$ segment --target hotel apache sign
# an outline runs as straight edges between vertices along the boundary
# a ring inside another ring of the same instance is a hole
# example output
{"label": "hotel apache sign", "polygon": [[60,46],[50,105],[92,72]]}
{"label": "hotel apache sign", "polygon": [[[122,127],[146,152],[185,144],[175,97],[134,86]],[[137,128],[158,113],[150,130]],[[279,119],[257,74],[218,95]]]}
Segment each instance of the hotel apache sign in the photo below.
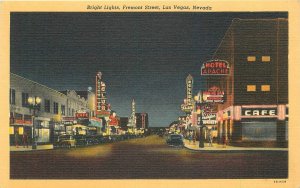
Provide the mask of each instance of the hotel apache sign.
{"label": "hotel apache sign", "polygon": [[201,71],[201,75],[228,75],[230,72],[229,63],[227,61],[223,60],[211,60],[202,64]]}

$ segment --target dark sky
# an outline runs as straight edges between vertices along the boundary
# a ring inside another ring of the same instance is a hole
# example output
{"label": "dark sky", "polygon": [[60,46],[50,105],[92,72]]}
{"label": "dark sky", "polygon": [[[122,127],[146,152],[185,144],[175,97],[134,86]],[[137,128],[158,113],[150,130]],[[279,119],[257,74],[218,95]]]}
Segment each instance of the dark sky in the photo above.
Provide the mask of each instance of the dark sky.
{"label": "dark sky", "polygon": [[227,13],[11,13],[11,64],[10,71],[24,77],[35,81],[57,90],[73,89],[78,90],[87,90],[88,86],[95,88],[95,76],[98,70],[103,73],[103,78],[107,85],[107,91],[108,101],[119,116],[129,116],[131,112],[131,100],[135,99],[137,112],[148,112],[150,126],[167,126],[179,116],[184,114],[180,111],[180,106],[185,96],[185,79],[189,73],[194,77],[194,94],[204,87],[204,80],[200,75],[200,68],[203,62],[210,59],[231,23],[233,18],[287,18],[287,13]]}

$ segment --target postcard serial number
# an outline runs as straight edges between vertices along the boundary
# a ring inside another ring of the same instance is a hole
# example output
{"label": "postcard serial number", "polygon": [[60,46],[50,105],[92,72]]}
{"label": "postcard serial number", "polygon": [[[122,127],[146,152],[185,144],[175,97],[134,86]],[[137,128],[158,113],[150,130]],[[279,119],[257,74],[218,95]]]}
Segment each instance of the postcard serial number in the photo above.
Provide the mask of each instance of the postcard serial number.
{"label": "postcard serial number", "polygon": [[286,183],[286,180],[274,180],[274,183]]}

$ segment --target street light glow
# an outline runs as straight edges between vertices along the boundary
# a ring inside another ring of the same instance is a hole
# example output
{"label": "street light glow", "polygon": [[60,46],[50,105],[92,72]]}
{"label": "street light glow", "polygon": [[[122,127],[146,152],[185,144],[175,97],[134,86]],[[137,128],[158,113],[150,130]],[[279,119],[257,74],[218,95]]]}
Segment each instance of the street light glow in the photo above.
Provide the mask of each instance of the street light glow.
{"label": "street light glow", "polygon": [[34,98],[30,97],[28,99],[29,104],[33,104],[33,99]]}
{"label": "street light glow", "polygon": [[32,105],[36,105],[41,103],[41,98],[39,97],[29,97],[28,99],[28,103]]}
{"label": "street light glow", "polygon": [[37,103],[35,104],[40,104],[41,102],[41,98],[40,97],[36,97],[35,102]]}

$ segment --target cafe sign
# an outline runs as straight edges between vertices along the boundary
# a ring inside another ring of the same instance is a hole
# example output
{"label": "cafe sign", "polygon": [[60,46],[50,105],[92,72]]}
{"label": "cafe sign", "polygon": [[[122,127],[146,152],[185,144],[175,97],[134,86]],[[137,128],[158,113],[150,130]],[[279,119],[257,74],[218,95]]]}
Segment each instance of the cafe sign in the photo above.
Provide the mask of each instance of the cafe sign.
{"label": "cafe sign", "polygon": [[89,114],[86,112],[77,112],[75,115],[75,117],[78,119],[83,118],[87,119],[85,118],[89,118]]}
{"label": "cafe sign", "polygon": [[242,116],[243,118],[264,117],[277,117],[277,108],[242,108]]}
{"label": "cafe sign", "polygon": [[223,60],[211,60],[202,64],[201,71],[201,75],[228,75],[230,72],[229,63],[227,61]]}

